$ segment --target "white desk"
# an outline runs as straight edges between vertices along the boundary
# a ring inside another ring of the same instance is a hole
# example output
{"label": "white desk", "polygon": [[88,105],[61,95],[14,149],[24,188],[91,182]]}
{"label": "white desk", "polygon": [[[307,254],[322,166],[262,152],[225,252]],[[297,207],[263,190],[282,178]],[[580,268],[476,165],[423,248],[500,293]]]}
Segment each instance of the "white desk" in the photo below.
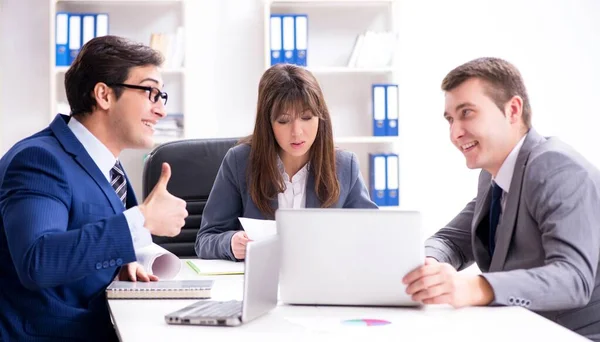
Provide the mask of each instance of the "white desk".
{"label": "white desk", "polygon": [[[113,320],[122,341],[205,341],[216,342],[233,340],[244,341],[267,340],[292,341],[340,340],[350,337],[354,340],[368,338],[369,342],[389,340],[398,341],[476,341],[480,342],[499,341],[586,341],[586,339],[534,313],[519,307],[475,307],[456,310],[448,306],[426,306],[422,308],[387,308],[300,306],[280,305],[267,315],[238,327],[212,327],[167,325],[164,320],[164,315],[195,302],[197,300],[108,300]],[[243,275],[210,277],[216,281],[212,291],[213,300],[242,299],[243,285]],[[388,326],[362,327],[342,325],[341,320],[358,318],[382,319],[392,322]],[[177,279],[196,279],[201,278],[184,265]]]}

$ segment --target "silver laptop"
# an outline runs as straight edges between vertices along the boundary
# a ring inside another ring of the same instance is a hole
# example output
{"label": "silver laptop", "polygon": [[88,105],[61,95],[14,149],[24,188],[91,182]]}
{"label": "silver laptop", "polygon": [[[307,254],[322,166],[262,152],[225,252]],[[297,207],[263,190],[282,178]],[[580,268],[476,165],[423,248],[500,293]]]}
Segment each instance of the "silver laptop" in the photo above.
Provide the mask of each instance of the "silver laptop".
{"label": "silver laptop", "polygon": [[405,292],[406,286],[401,282],[404,276],[424,263],[424,246],[422,236],[421,217],[419,212],[411,211],[363,209],[279,209],[276,213],[277,232],[281,243],[280,300],[287,304],[390,306],[411,306],[418,305]]}
{"label": "silver laptop", "polygon": [[249,243],[247,248],[245,264],[243,300],[221,301],[208,300],[200,301],[165,316],[165,321],[169,324],[200,325],[236,326],[254,319],[270,311],[277,306],[279,270],[280,266],[280,244],[276,235],[270,238]]}

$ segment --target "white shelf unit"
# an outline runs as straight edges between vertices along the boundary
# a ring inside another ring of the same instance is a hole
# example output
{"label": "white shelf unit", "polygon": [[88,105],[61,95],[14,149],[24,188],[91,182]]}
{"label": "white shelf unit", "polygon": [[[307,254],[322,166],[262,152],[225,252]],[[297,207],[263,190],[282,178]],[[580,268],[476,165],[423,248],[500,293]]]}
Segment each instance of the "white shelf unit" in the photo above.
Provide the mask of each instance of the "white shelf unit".
{"label": "white shelf unit", "polygon": [[[152,33],[174,34],[178,27],[185,27],[185,0],[50,0],[50,69],[51,73],[50,82],[50,120],[54,118],[57,113],[67,114],[68,104],[64,87],[64,76],[69,67],[61,66],[56,66],[55,55],[55,25],[57,12],[82,13],[107,13],[109,17],[109,34],[125,37],[149,46]],[[186,138],[189,127],[186,123],[185,114],[188,113],[185,80],[185,66],[163,69],[162,74],[165,85],[163,90],[169,94],[169,100],[167,106],[167,113],[184,113],[184,130],[182,138]],[[144,14],[139,15],[142,7]]]}
{"label": "white shelf unit", "polygon": [[[369,153],[398,153],[402,164],[400,149],[402,140],[400,136],[373,136],[372,101],[372,85],[384,83],[398,84],[399,80],[393,63],[387,67],[369,68],[347,67],[358,36],[368,30],[396,32],[395,18],[398,4],[395,0],[265,0],[264,5],[264,63],[265,69],[270,67],[270,14],[307,14],[308,21],[307,69],[311,71],[318,80],[323,90],[327,104],[331,114],[336,145],[357,154],[364,179],[368,186],[370,182],[369,161]],[[402,189],[400,189],[400,207],[396,206],[390,208],[405,208],[407,203],[402,202]],[[399,125],[402,120],[402,113],[399,113]]]}

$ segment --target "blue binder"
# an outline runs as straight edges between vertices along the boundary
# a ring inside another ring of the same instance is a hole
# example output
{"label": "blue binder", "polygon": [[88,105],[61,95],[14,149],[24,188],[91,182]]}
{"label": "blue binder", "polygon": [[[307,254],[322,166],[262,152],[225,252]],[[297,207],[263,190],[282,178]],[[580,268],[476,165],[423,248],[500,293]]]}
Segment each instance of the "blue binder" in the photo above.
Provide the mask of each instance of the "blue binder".
{"label": "blue binder", "polygon": [[386,86],[379,84],[373,84],[372,87],[372,104],[373,126],[373,136],[386,136]]}
{"label": "blue binder", "polygon": [[108,19],[109,17],[107,13],[98,13],[100,14],[96,14],[96,18],[95,23],[96,23],[95,32],[95,37],[99,37],[108,35],[109,33],[109,24]]}
{"label": "blue binder", "polygon": [[82,29],[81,19],[81,15],[75,14],[69,14],[69,42],[68,46],[69,50],[69,66],[74,61],[78,54],[81,47],[81,43],[82,41],[81,37]]}
{"label": "blue binder", "polygon": [[398,85],[392,84],[388,84],[386,87],[386,136],[398,136],[398,89]]}
{"label": "blue binder", "polygon": [[69,38],[69,14],[65,12],[56,12],[55,39],[55,66],[69,66],[69,52],[68,48]]}
{"label": "blue binder", "polygon": [[283,62],[283,47],[282,49],[283,38],[282,15],[272,14],[270,20],[270,51],[271,55],[270,60],[271,66]]}
{"label": "blue binder", "polygon": [[369,162],[370,184],[370,192],[371,198],[376,205],[380,206],[387,206],[386,195],[387,172],[386,167],[387,159],[385,154],[369,154],[370,159]]}
{"label": "blue binder", "polygon": [[284,63],[295,64],[295,19],[293,15],[282,15],[282,17],[283,53],[284,53],[283,60]]}
{"label": "blue binder", "polygon": [[81,44],[82,46],[86,44],[87,42],[95,37],[96,25],[95,20],[96,22],[96,16],[95,14],[85,13],[87,14],[82,14],[82,27],[81,34],[82,40]]}
{"label": "blue binder", "polygon": [[399,206],[399,158],[397,154],[390,153],[386,157],[386,202],[388,206]]}
{"label": "blue binder", "polygon": [[307,15],[296,15],[295,18],[295,63],[300,66],[307,66],[307,52],[308,30],[308,20]]}

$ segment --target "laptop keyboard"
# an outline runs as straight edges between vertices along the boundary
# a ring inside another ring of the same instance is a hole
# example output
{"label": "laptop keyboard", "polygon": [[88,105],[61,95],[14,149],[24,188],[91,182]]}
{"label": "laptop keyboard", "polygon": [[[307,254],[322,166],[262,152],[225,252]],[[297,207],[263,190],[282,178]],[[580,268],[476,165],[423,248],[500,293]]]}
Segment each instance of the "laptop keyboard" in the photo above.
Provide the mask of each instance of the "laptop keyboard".
{"label": "laptop keyboard", "polygon": [[192,316],[213,317],[226,317],[237,316],[241,315],[242,307],[242,301],[206,301],[198,303],[195,309],[187,314]]}

